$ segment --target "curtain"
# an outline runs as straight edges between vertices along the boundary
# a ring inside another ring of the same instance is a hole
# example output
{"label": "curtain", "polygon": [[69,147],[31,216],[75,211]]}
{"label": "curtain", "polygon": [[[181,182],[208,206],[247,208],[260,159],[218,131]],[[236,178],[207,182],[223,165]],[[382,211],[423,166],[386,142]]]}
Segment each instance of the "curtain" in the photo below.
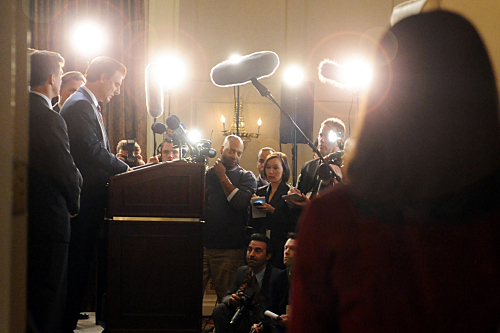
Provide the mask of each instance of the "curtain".
{"label": "curtain", "polygon": [[[119,140],[136,138],[143,151],[146,152],[147,142],[145,91],[145,81],[144,74],[146,65],[147,27],[146,19],[147,1],[129,0],[30,0],[24,11],[30,17],[31,47],[40,50],[48,50],[58,52],[64,57],[66,62],[64,72],[75,70],[84,73],[90,61],[97,56],[104,55],[112,57],[123,63],[127,68],[127,75],[123,82],[120,95],[113,97],[109,104],[103,105],[103,117],[107,129],[112,152],[116,153],[116,146]],[[88,55],[76,50],[72,34],[77,25],[84,22],[95,22],[100,26],[107,41],[101,51],[95,54]]]}

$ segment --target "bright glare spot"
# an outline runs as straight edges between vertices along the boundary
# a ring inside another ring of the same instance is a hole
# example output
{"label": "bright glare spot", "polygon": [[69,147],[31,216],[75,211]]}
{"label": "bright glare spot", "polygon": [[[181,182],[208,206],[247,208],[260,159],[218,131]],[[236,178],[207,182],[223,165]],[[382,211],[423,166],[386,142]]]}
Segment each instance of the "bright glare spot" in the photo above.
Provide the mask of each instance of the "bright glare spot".
{"label": "bright glare spot", "polygon": [[337,141],[338,138],[336,133],[332,130],[330,132],[329,130],[328,137],[328,141],[332,143]]}
{"label": "bright glare spot", "polygon": [[259,118],[257,124],[258,122],[258,126],[261,126],[262,125],[262,121],[261,118]]}
{"label": "bright glare spot", "polygon": [[293,86],[297,86],[301,84],[303,82],[304,76],[303,70],[300,67],[296,66],[292,66],[288,68],[287,68],[284,74],[284,80],[288,85]]}
{"label": "bright glare spot", "polygon": [[241,61],[242,59],[242,57],[241,56],[237,54],[232,54],[234,55],[231,55],[229,59],[228,58],[229,62],[233,63],[237,63]]}
{"label": "bright glare spot", "polygon": [[93,22],[86,22],[78,25],[74,28],[72,35],[72,43],[75,48],[82,54],[87,56],[91,56],[96,55],[102,52],[103,47],[106,41],[105,31],[97,23]]}
{"label": "bright glare spot", "polygon": [[158,58],[159,70],[159,76],[162,83],[166,91],[179,87],[187,78],[187,71],[188,73],[186,62],[180,56],[173,54],[167,54],[169,55],[164,55]]}
{"label": "bright glare spot", "polygon": [[191,143],[198,143],[201,139],[201,133],[197,130],[192,130],[188,132],[188,138]]}
{"label": "bright glare spot", "polygon": [[370,65],[365,60],[359,59],[353,59],[342,66],[343,68],[342,74],[343,74],[342,82],[345,82],[348,86],[360,88],[366,87],[371,81],[373,75],[373,71]]}
{"label": "bright glare spot", "polygon": [[221,119],[222,123],[225,123],[225,118],[222,114],[221,116]]}

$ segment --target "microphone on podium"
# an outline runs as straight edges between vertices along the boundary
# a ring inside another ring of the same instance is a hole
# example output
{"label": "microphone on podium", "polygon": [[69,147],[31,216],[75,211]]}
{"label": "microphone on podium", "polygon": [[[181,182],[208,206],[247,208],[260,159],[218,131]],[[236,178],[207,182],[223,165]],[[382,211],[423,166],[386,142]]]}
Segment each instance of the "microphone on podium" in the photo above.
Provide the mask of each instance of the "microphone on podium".
{"label": "microphone on podium", "polygon": [[250,82],[252,78],[258,79],[270,76],[275,72],[279,65],[279,57],[275,52],[269,51],[260,51],[241,57],[238,61],[228,60],[222,62],[213,67],[211,71],[211,79],[214,84],[220,87],[229,87],[239,85],[243,85]]}

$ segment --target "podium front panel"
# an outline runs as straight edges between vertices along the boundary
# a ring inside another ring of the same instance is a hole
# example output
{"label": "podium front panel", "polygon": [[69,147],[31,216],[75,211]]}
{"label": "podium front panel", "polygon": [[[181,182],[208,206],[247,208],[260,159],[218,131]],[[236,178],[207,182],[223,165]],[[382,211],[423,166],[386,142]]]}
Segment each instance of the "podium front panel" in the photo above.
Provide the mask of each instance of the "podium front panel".
{"label": "podium front panel", "polygon": [[110,182],[110,216],[164,217],[183,217],[202,218],[204,211],[205,165],[201,163],[167,162],[153,165],[111,177]]}
{"label": "podium front panel", "polygon": [[202,232],[203,222],[150,221],[146,219],[142,221],[110,221],[109,253],[106,332],[199,332],[201,327],[202,309],[202,275],[203,257]]}

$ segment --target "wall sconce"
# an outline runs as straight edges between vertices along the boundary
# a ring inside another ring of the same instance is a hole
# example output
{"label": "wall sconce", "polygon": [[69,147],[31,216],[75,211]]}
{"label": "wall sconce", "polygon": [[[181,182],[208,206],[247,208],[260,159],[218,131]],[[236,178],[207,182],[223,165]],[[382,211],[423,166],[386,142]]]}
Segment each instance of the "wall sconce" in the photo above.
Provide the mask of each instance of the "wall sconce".
{"label": "wall sconce", "polygon": [[233,135],[237,135],[245,142],[249,142],[253,138],[258,138],[260,134],[260,127],[262,123],[261,117],[258,121],[258,128],[257,133],[247,133],[245,129],[244,120],[243,110],[243,106],[239,99],[240,93],[240,86],[234,87],[235,106],[234,110],[233,121],[229,130],[226,129],[225,118],[222,114],[221,119],[223,126],[223,136]]}
{"label": "wall sconce", "polygon": [[232,135],[236,135],[240,137],[245,143],[251,140],[251,138],[258,138],[260,134],[260,127],[262,124],[261,118],[259,118],[257,123],[258,125],[257,133],[250,133],[246,132],[245,127],[243,111],[243,106],[240,102],[239,107],[236,103],[233,116],[233,121],[231,125],[229,130],[226,129],[226,120],[224,116],[221,116],[221,120],[223,127],[223,132],[222,130],[224,136]]}

